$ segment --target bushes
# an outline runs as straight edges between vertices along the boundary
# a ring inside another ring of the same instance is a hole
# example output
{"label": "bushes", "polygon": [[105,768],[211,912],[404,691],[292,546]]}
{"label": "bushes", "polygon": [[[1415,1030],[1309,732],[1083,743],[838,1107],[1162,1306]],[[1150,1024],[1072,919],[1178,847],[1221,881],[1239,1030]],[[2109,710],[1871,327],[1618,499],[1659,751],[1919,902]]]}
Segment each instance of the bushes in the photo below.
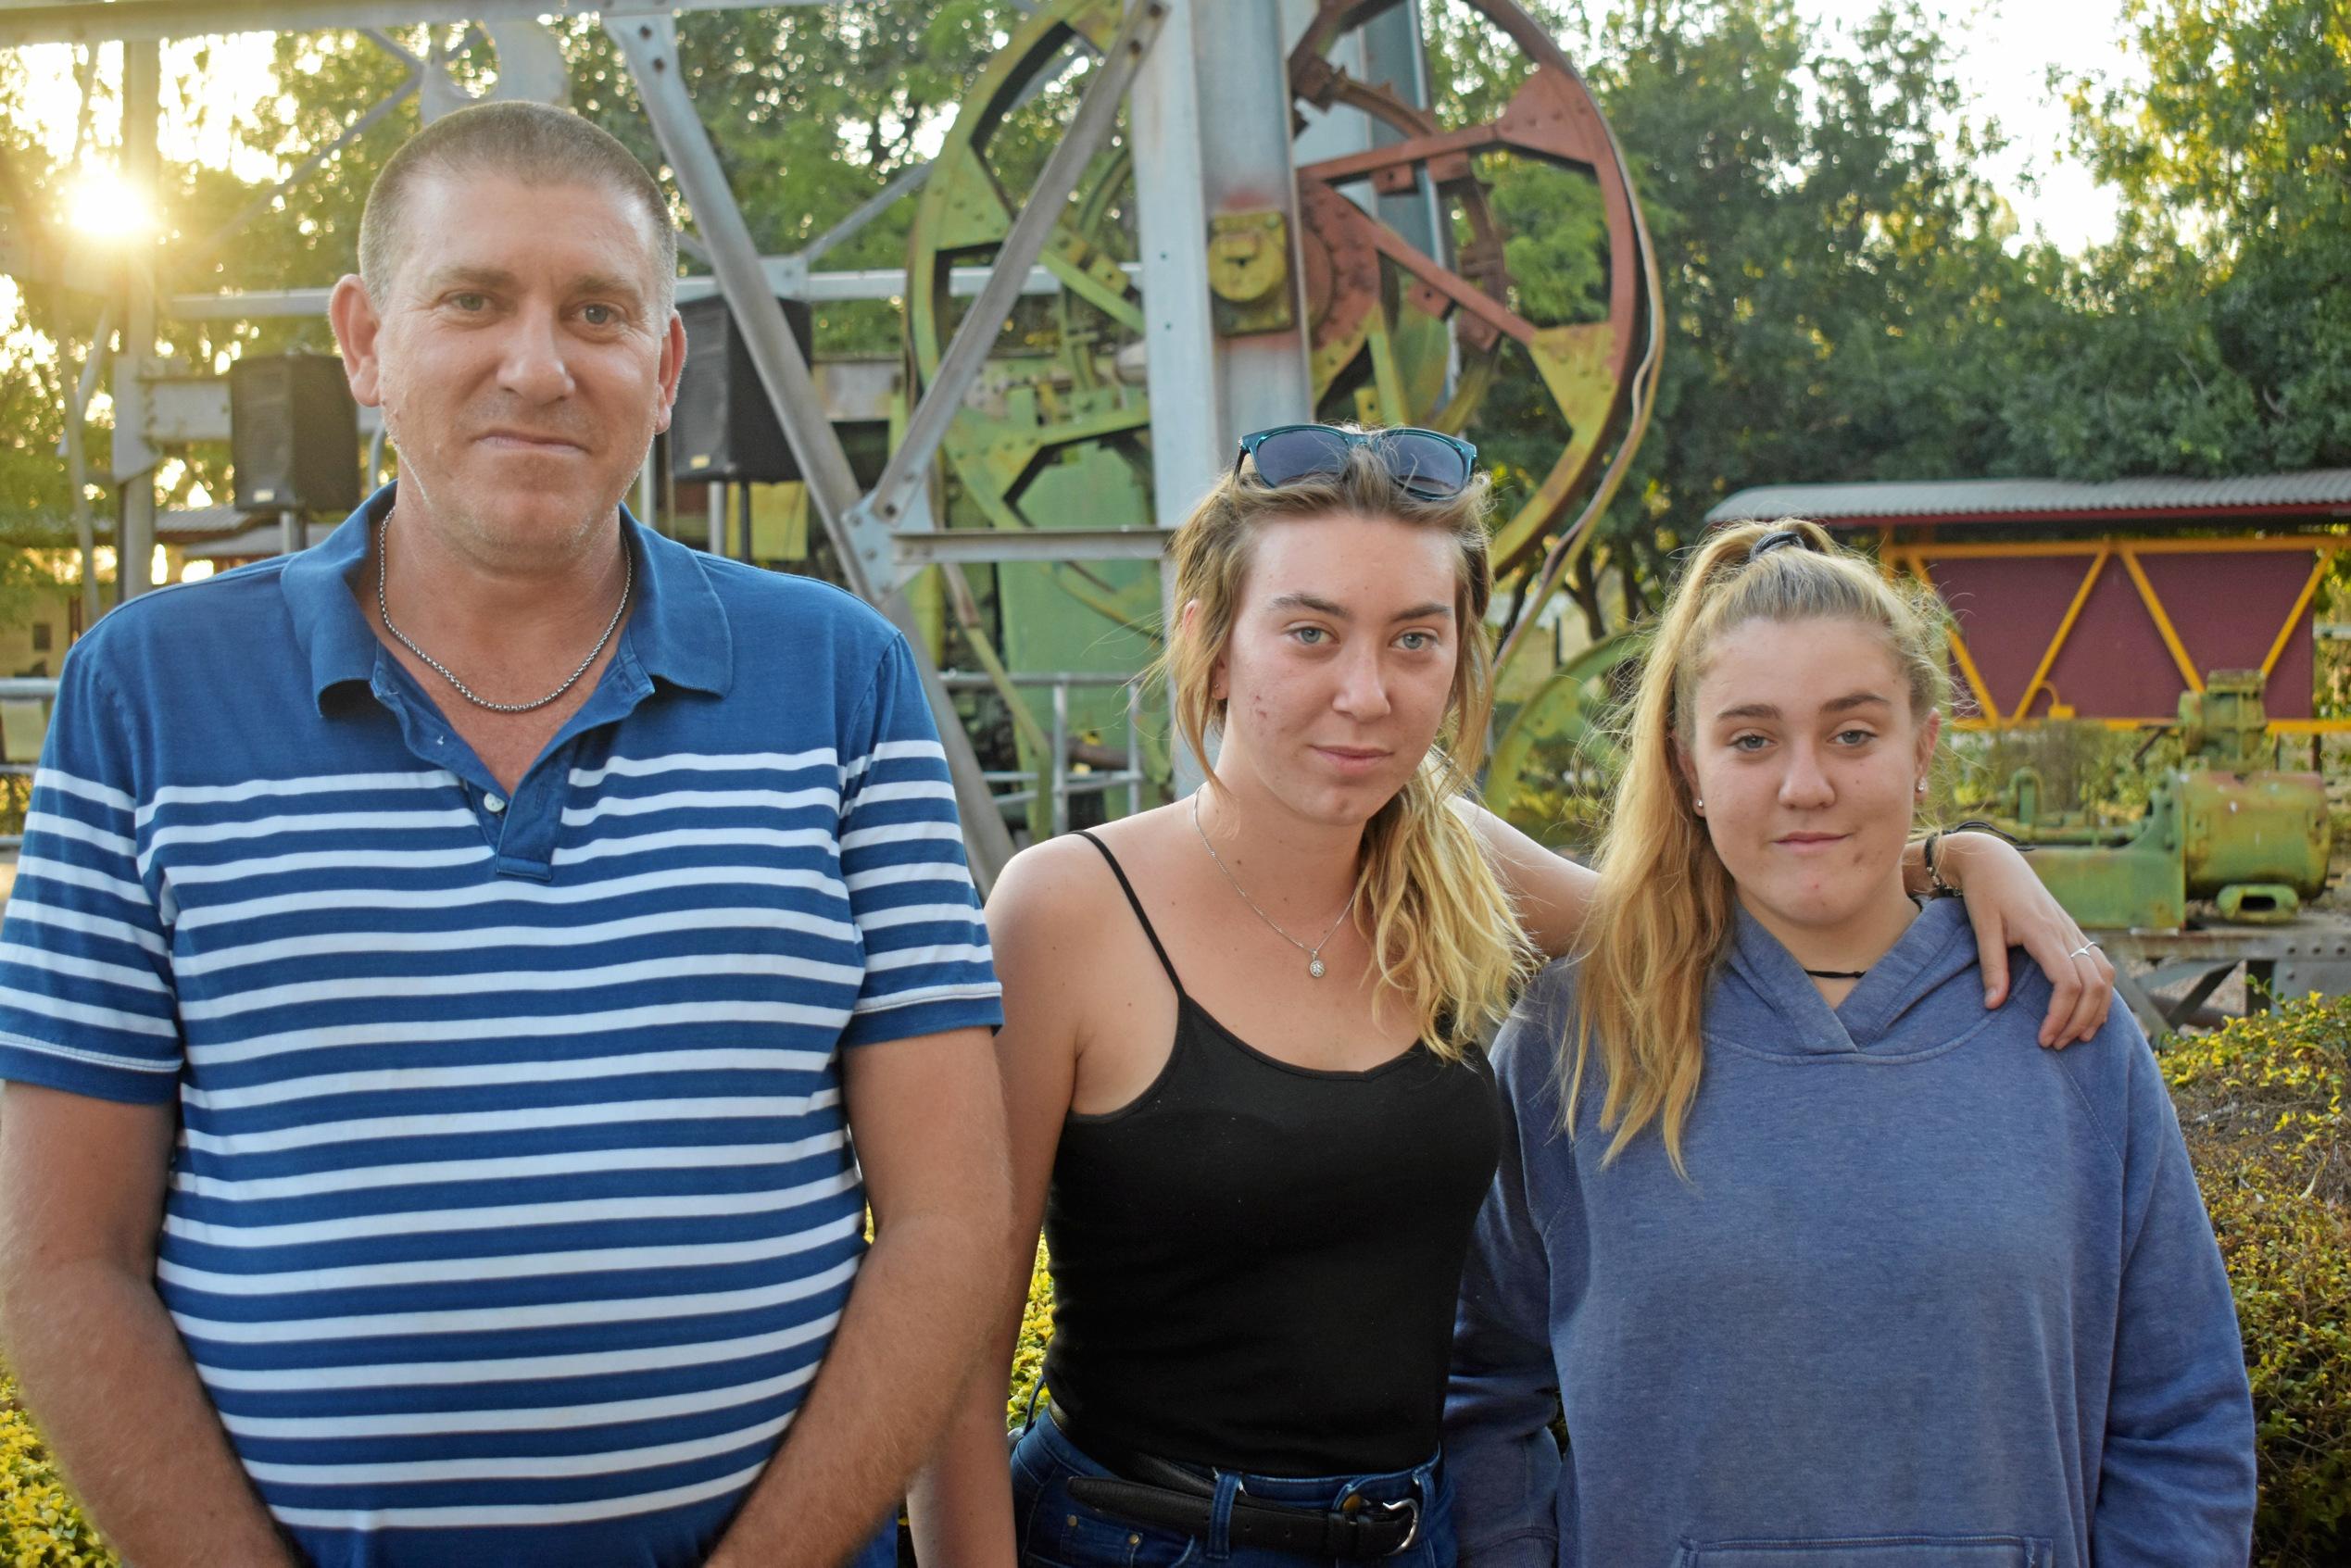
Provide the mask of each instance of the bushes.
{"label": "bushes", "polygon": [[2263,1568],[2329,1568],[2351,1561],[2351,1137],[2345,1120],[2345,1088],[2351,1085],[2351,999],[2310,999],[2238,1022],[2206,1037],[2172,1042],[2161,1060],[2232,1282],[2255,1399],[2262,1490],[2254,1561]]}
{"label": "bushes", "polygon": [[1030,1395],[1039,1379],[1047,1344],[1052,1336],[1052,1294],[1045,1248],[1039,1243],[1014,1354],[1007,1409],[1008,1427],[1020,1428],[1026,1420]]}
{"label": "bushes", "polygon": [[116,1559],[99,1541],[63,1485],[45,1447],[19,1402],[13,1381],[0,1374],[0,1563],[8,1568],[114,1568]]}

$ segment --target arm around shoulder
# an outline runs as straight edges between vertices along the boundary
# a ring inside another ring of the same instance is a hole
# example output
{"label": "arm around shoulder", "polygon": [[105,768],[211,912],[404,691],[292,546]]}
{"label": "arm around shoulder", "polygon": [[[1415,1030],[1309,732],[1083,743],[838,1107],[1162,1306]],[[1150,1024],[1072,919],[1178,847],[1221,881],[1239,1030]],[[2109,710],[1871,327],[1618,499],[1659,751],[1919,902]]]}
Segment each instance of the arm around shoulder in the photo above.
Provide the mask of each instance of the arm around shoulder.
{"label": "arm around shoulder", "polygon": [[1456,802],[1456,809],[1477,835],[1517,910],[1522,927],[1538,952],[1550,959],[1574,950],[1590,912],[1599,882],[1596,872],[1548,848],[1466,796]]}

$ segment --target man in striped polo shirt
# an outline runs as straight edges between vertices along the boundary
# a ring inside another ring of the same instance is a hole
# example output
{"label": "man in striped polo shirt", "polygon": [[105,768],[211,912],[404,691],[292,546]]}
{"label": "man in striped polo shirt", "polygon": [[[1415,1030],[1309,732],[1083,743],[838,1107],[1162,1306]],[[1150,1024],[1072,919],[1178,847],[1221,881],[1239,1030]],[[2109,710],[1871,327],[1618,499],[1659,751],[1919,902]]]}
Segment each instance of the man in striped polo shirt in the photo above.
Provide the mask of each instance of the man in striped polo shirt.
{"label": "man in striped polo shirt", "polygon": [[836,1565],[872,1541],[980,1350],[1010,1223],[1002,1110],[987,1036],[999,1008],[940,749],[903,640],[862,604],[827,586],[701,557],[641,528],[618,504],[673,398],[685,339],[673,306],[674,239],[660,192],[618,142],[559,110],[512,103],[460,111],[415,137],[380,178],[332,312],[356,395],[383,408],[402,473],[316,549],[141,598],[107,615],[68,659],[0,944],[0,1203],[8,1229],[0,1309],[11,1366],[95,1521],[131,1562],[152,1564]]}

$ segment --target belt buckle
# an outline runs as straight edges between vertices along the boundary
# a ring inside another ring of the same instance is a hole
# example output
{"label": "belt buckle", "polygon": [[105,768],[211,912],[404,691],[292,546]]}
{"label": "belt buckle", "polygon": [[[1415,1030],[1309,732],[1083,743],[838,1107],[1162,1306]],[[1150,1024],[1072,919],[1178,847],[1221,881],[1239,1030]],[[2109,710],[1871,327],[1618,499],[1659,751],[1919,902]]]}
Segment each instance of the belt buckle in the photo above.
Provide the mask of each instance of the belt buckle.
{"label": "belt buckle", "polygon": [[1402,1511],[1409,1516],[1409,1525],[1406,1537],[1385,1555],[1395,1556],[1409,1549],[1417,1542],[1422,1518],[1421,1503],[1416,1496],[1395,1502],[1378,1504],[1382,1511],[1391,1516]]}
{"label": "belt buckle", "polygon": [[[1416,1496],[1391,1502],[1374,1501],[1356,1492],[1346,1500],[1346,1504],[1365,1504],[1376,1510],[1389,1522],[1402,1513],[1410,1520],[1404,1538],[1382,1555],[1393,1557],[1411,1549],[1417,1542],[1422,1518],[1421,1503]],[[1342,1503],[1341,1513],[1348,1512],[1347,1505]]]}

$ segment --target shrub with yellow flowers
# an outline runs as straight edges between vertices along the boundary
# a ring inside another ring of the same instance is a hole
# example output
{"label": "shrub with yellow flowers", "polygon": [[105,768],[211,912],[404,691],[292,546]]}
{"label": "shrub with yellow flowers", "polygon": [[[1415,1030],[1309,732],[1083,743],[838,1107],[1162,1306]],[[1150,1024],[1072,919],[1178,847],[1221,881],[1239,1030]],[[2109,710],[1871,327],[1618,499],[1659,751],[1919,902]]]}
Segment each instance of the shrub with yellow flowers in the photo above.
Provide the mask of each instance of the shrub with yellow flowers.
{"label": "shrub with yellow flowers", "polygon": [[2261,1495],[2254,1561],[2261,1568],[2336,1568],[2351,1560],[2351,1132],[2345,1120],[2345,1088],[2351,1085],[2351,1000],[2312,997],[2245,1019],[2202,1037],[2167,1042],[2162,1064],[2232,1283],[2256,1407]]}
{"label": "shrub with yellow flowers", "polygon": [[117,1559],[104,1547],[64,1486],[47,1449],[21,1406],[12,1379],[0,1374],[0,1564],[7,1568],[116,1568]]}
{"label": "shrub with yellow flowers", "polygon": [[1046,1252],[1039,1243],[1014,1352],[1008,1406],[1008,1425],[1015,1429],[1025,1424],[1032,1393],[1040,1378],[1046,1347],[1052,1334],[1053,1298]]}

